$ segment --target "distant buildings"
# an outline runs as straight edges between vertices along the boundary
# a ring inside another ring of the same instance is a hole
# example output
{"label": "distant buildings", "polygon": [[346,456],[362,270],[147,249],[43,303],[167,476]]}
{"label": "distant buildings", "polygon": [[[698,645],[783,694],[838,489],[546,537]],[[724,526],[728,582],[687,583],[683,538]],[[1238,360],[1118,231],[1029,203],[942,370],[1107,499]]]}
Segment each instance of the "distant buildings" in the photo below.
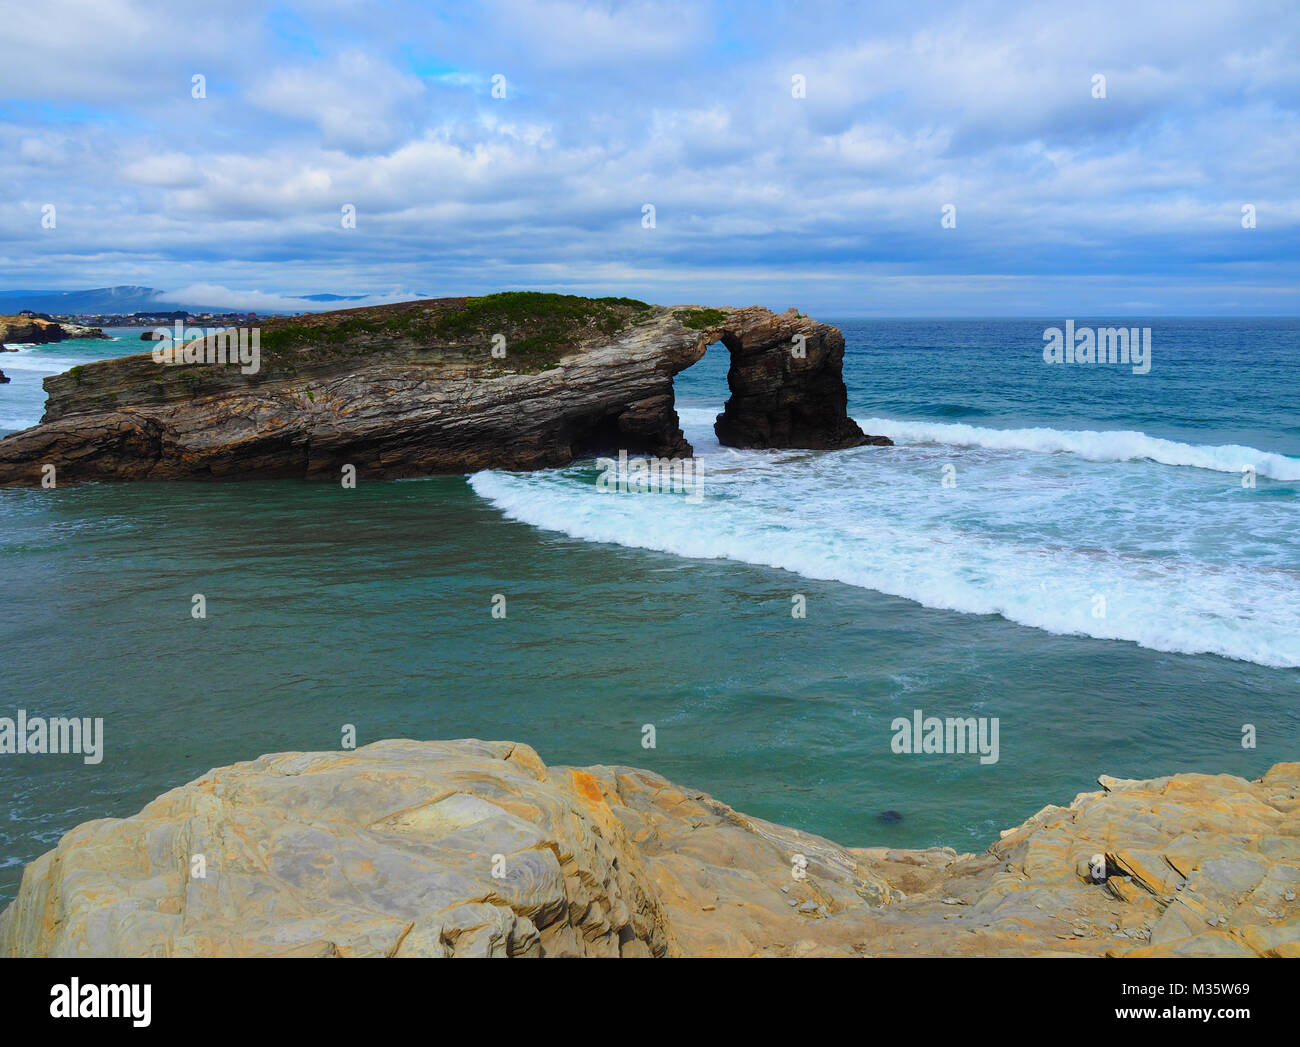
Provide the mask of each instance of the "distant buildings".
{"label": "distant buildings", "polygon": [[21,315],[100,327],[170,327],[178,320],[188,324],[205,327],[245,326],[260,319],[256,312],[193,312],[178,310],[179,311],[137,312],[126,314],[57,314],[49,316],[24,311]]}

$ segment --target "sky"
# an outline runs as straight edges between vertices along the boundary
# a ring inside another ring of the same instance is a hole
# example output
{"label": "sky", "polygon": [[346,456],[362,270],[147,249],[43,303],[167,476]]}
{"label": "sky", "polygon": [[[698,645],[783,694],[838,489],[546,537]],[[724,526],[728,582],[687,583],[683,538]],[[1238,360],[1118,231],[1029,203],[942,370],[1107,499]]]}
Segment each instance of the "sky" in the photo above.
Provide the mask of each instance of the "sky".
{"label": "sky", "polygon": [[1300,3],[1215,2],[693,3],[484,0],[474,3],[178,3],[173,0],[0,0],[6,45],[0,69],[0,288],[73,289],[133,283],[165,289],[173,300],[244,309],[302,308],[285,295],[366,294],[376,301],[521,289],[624,295],[662,303],[788,306],[840,316],[1300,315]]}

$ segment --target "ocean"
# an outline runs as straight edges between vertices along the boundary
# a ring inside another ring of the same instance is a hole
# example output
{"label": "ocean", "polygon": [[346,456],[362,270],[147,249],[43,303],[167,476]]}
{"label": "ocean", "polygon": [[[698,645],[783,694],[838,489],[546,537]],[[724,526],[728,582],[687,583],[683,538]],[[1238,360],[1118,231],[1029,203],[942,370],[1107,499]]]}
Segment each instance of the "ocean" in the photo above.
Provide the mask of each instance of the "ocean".
{"label": "ocean", "polygon": [[[298,482],[168,483],[0,491],[0,715],[102,717],[105,756],[93,766],[74,755],[0,755],[0,902],[13,897],[23,866],[80,821],[125,815],[212,767],[283,750],[337,749],[348,724],[361,744],[383,738],[506,738],[532,744],[547,762],[645,766],[751,814],[827,836],[844,845],[980,849],[1048,803],[1065,804],[1103,775],[1146,778],[1185,770],[1255,776],[1300,752],[1300,320],[1074,318],[1075,325],[1151,327],[1151,368],[1043,362],[1043,331],[1066,320],[837,320],[845,333],[849,414],[897,445],[835,452],[739,451],[718,446],[710,425],[726,397],[727,352],[719,345],[677,379],[678,410],[701,465],[701,497],[601,492],[597,462],[520,475],[502,472],[342,487]],[[143,350],[135,331],[113,342],[77,341],[0,354],[0,432],[36,424],[44,405],[39,379],[77,364]],[[970,753],[895,753],[893,723],[919,710],[926,716],[997,719],[1001,739],[996,763]],[[204,595],[207,618],[191,617],[194,595]]]}

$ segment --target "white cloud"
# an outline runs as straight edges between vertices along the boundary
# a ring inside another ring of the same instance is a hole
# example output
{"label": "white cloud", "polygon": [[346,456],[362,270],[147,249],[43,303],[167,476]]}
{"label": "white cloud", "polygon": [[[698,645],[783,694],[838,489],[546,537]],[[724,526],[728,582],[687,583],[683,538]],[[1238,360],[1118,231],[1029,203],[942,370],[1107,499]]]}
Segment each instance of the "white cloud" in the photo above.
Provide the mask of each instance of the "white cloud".
{"label": "white cloud", "polygon": [[193,156],[172,152],[137,158],[127,163],[122,170],[123,177],[131,182],[143,185],[176,188],[194,186],[201,182],[202,176],[199,164]]}
{"label": "white cloud", "polygon": [[702,30],[701,6],[696,4],[639,2],[627,3],[603,3],[578,0],[500,0],[490,6],[499,25],[509,28],[510,35],[526,41],[533,56],[540,64],[555,67],[611,66],[637,58],[670,55],[683,49],[683,43]]}
{"label": "white cloud", "polygon": [[[230,17],[149,0],[111,0],[83,7],[57,0],[62,35],[23,9],[7,27],[12,61],[0,69],[8,103],[0,127],[1,286],[30,284],[39,273],[66,287],[113,283],[178,284],[344,291],[402,284],[432,293],[566,279],[658,299],[691,281],[733,280],[738,290],[823,284],[882,269],[939,279],[983,273],[1157,275],[1172,289],[1253,262],[1283,278],[1297,276],[1295,158],[1300,151],[1300,66],[1293,62],[1300,16],[1292,9],[1238,11],[1209,4],[1095,5],[1045,13],[1039,4],[954,5],[872,11],[813,3],[784,14],[763,4],[504,2],[473,9],[401,4],[369,8],[328,1],[267,9],[249,0]],[[1244,201],[1259,206],[1259,235],[1246,238],[1233,218]],[[494,100],[484,88],[498,70],[510,77],[510,97]],[[208,98],[189,97],[190,72],[207,73]],[[957,204],[958,230],[940,231],[939,208]],[[40,206],[58,204],[58,230],[40,228]],[[1107,74],[1107,99],[1091,98],[1092,72]],[[807,75],[807,98],[791,98],[790,73]],[[657,206],[657,229],[640,228],[642,204]],[[357,207],[357,229],[340,228],[341,205]],[[628,272],[645,285],[612,284]]]}
{"label": "white cloud", "polygon": [[389,64],[363,52],[351,49],[329,62],[278,69],[253,84],[246,93],[249,101],[273,114],[311,122],[319,129],[321,146],[355,152],[385,151],[402,142],[418,124],[425,92],[420,77],[399,72]]}
{"label": "white cloud", "polygon": [[281,311],[309,312],[413,300],[420,296],[411,290],[399,289],[365,296],[359,299],[333,302],[315,302],[283,293],[242,290],[211,283],[193,283],[157,296],[162,303],[220,310],[265,313]]}

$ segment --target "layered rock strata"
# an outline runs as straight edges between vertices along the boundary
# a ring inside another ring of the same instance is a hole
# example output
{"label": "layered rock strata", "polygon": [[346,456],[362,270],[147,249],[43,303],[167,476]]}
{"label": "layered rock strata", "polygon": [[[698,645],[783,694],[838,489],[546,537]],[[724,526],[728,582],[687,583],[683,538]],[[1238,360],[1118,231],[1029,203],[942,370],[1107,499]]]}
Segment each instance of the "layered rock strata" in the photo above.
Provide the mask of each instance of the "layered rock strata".
{"label": "layered rock strata", "polygon": [[675,458],[692,454],[674,409],[673,378],[719,340],[731,350],[730,397],[715,429],[724,444],[741,447],[843,448],[886,439],[866,437],[847,415],[841,332],[792,310],[779,315],[758,307],[738,309],[664,308],[624,299],[576,299],[569,296],[510,294],[476,299],[441,299],[273,320],[257,331],[260,349],[255,368],[229,361],[229,354],[211,338],[177,350],[176,362],[157,362],[152,352],[93,363],[47,379],[48,405],[40,425],[0,440],[0,484],[37,485],[52,464],[60,482],[261,476],[334,479],[350,464],[359,478],[396,478],[493,468],[528,469],[556,466],[608,450]]}

